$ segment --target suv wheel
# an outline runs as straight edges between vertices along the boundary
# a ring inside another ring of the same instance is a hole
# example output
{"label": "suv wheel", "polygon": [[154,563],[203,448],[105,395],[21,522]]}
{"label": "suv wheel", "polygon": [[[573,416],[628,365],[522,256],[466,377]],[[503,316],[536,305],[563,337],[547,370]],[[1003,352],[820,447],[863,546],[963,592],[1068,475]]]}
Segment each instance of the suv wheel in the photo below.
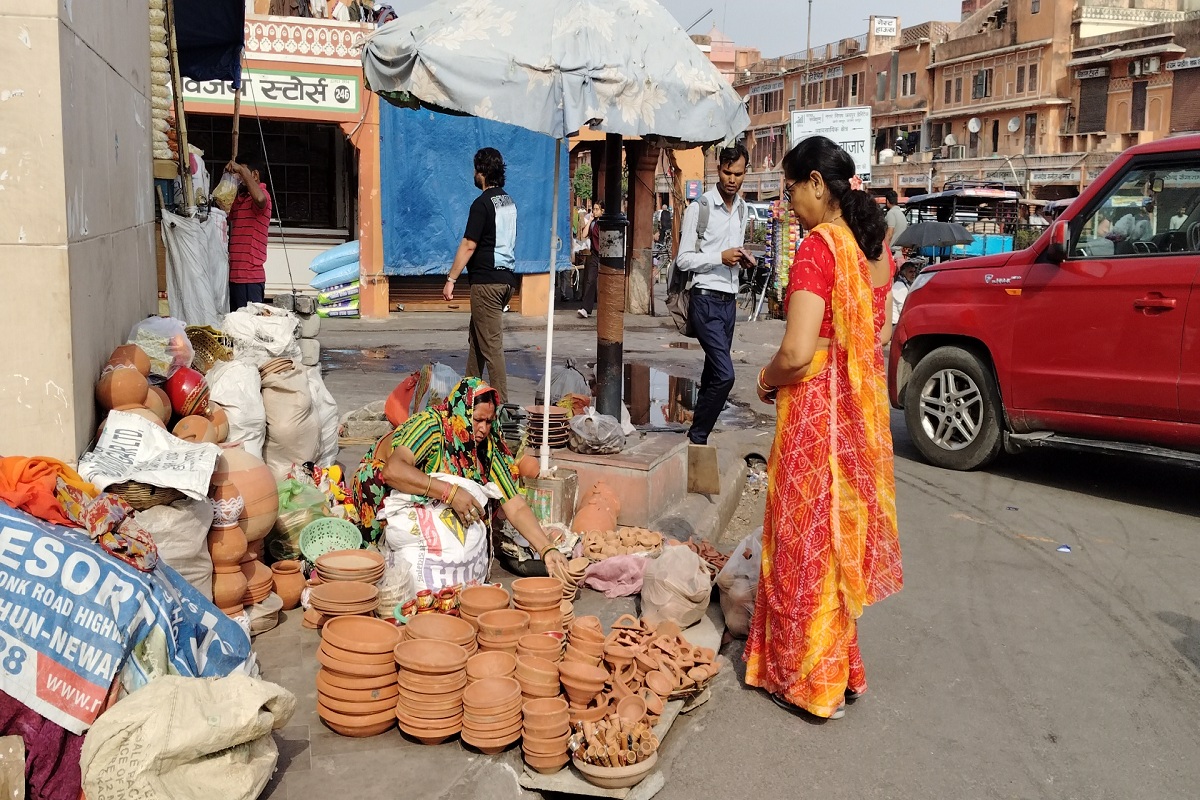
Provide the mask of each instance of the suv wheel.
{"label": "suv wheel", "polygon": [[994,378],[988,365],[970,351],[954,346],[936,348],[919,362],[907,386],[904,404],[907,430],[915,445],[924,457],[936,466],[957,470],[971,470],[993,462],[1002,448],[1001,409]]}

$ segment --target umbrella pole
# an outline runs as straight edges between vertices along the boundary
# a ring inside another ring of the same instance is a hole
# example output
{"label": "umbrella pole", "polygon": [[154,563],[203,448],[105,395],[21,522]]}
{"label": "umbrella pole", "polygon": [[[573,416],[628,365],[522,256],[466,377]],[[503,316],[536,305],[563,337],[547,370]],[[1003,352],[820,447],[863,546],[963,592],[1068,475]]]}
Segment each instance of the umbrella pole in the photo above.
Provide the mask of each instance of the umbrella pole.
{"label": "umbrella pole", "polygon": [[554,175],[551,229],[549,251],[549,271],[550,285],[548,305],[545,374],[545,385],[543,401],[542,440],[540,451],[540,475],[545,477],[549,471],[550,446],[549,442],[550,407],[551,403],[550,392],[553,355],[555,298],[556,260],[558,241],[558,212],[560,188],[562,139],[555,139]]}
{"label": "umbrella pole", "polygon": [[623,392],[623,318],[625,306],[626,248],[628,221],[622,210],[621,178],[622,174],[623,139],[621,135],[608,133],[605,140],[605,188],[606,214],[599,220],[600,240],[597,318],[597,411],[621,420]]}

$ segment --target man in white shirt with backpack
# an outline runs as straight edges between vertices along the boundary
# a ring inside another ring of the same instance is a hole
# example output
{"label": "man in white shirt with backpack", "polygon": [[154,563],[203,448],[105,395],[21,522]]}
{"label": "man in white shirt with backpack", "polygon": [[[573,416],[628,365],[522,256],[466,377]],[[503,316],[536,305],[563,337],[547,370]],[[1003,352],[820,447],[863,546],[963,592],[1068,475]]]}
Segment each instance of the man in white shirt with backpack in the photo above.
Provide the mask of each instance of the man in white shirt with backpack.
{"label": "man in white shirt with backpack", "polygon": [[733,387],[735,376],[731,355],[740,269],[753,267],[756,261],[744,248],[748,208],[739,194],[748,166],[748,152],[741,142],[720,150],[718,157],[718,183],[687,208],[681,226],[681,236],[675,268],[687,274],[688,323],[692,333],[699,341],[706,355],[692,425],[687,437],[694,444],[705,445]]}

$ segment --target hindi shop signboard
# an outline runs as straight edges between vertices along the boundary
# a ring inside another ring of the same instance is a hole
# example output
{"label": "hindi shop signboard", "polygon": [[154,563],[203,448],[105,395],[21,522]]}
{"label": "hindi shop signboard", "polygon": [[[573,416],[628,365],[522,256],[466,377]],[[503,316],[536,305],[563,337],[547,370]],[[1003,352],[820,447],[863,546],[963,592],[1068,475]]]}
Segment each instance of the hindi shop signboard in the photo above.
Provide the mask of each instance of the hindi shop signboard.
{"label": "hindi shop signboard", "polygon": [[[353,74],[316,73],[293,70],[274,70],[244,69],[242,75],[241,99],[244,113],[253,113],[255,108],[304,112],[304,116],[319,119],[357,118],[360,114],[361,77]],[[228,82],[185,79],[183,83],[183,95],[186,103],[218,104],[232,109],[235,91]]]}
{"label": "hindi shop signboard", "polygon": [[791,140],[792,146],[812,136],[825,136],[837,143],[853,157],[859,177],[867,184],[871,179],[871,166],[870,159],[872,147],[871,107],[849,107],[845,108],[808,111],[793,111],[791,121]]}

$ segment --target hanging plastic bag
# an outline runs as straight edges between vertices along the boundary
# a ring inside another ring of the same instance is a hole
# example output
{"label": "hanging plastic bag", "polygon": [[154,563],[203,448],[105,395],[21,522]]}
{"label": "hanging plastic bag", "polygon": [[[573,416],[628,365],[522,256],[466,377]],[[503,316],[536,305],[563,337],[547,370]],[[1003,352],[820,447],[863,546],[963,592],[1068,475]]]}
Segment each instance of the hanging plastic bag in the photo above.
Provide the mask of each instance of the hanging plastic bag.
{"label": "hanging plastic bag", "polygon": [[564,366],[553,370],[550,386],[550,404],[557,404],[565,395],[573,394],[591,397],[592,391],[585,376],[576,368],[574,359],[567,358]]}
{"label": "hanging plastic bag", "polygon": [[242,183],[239,177],[232,173],[226,171],[211,194],[211,201],[224,211],[229,212],[236,198]]}
{"label": "hanging plastic bag", "polygon": [[277,561],[301,558],[299,545],[301,533],[308,524],[320,518],[331,516],[328,498],[321,490],[312,484],[289,478],[279,484],[278,516],[267,542],[267,550]]}
{"label": "hanging plastic bag", "polygon": [[720,602],[727,630],[735,637],[742,638],[747,637],[753,614],[761,568],[762,546],[762,529],[760,526],[756,531],[745,537],[733,551],[728,561],[717,576],[716,581],[720,591]]}
{"label": "hanging plastic bag", "polygon": [[570,422],[569,447],[575,452],[587,454],[612,454],[621,452],[625,448],[626,437],[621,425],[616,418],[598,413],[594,407],[590,407],[585,413],[572,418]]}
{"label": "hanging plastic bag", "polygon": [[152,374],[169,377],[180,367],[190,366],[194,357],[194,350],[187,336],[185,322],[175,318],[151,316],[132,326],[127,342],[137,345],[149,356]]}
{"label": "hanging plastic bag", "polygon": [[672,546],[666,548],[662,555],[647,564],[641,592],[643,618],[656,623],[670,619],[685,628],[699,621],[704,615],[709,604],[712,584],[709,566],[694,552],[685,546]]}
{"label": "hanging plastic bag", "polygon": [[456,384],[461,380],[461,376],[452,368],[440,363],[434,363],[423,366],[420,371],[418,381],[413,396],[413,402],[410,415],[414,415],[428,408],[442,403]]}

